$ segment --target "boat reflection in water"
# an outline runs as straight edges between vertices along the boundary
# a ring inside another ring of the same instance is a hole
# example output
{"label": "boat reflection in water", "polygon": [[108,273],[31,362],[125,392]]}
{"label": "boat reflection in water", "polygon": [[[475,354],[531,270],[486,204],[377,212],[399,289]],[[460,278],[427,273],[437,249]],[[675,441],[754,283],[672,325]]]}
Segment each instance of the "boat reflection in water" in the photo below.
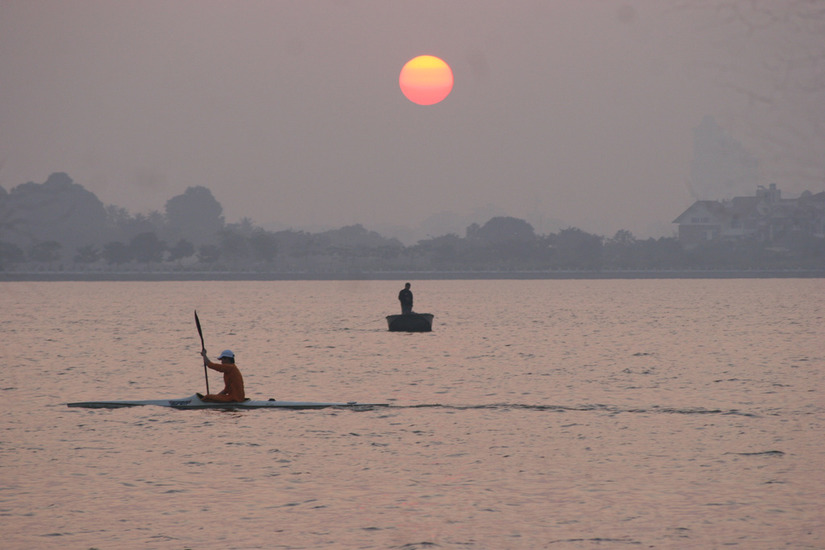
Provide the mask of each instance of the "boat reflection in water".
{"label": "boat reflection in water", "polygon": [[434,314],[424,313],[405,313],[407,314],[390,315],[386,317],[388,324],[389,331],[418,332],[431,332]]}

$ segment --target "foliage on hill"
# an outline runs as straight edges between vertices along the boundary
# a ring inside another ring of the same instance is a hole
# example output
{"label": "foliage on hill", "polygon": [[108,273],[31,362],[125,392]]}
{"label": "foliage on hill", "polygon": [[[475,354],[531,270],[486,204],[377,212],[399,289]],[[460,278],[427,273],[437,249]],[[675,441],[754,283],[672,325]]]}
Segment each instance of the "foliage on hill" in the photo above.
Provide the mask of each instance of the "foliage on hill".
{"label": "foliage on hill", "polygon": [[676,238],[638,240],[629,232],[621,229],[610,239],[571,227],[552,234],[538,235],[527,221],[510,217],[494,217],[484,224],[468,226],[465,237],[451,234],[425,239],[410,247],[358,225],[313,234],[298,230],[266,231],[247,218],[238,223],[226,224],[222,216],[222,207],[205,187],[191,187],[166,202],[165,213],[131,214],[123,208],[103,205],[95,195],[59,172],[42,184],[26,183],[7,192],[0,186],[0,270],[23,269],[96,271],[118,269],[222,270],[324,273],[399,271],[566,271],[706,269],[825,269],[825,239],[799,239],[768,245],[751,241],[710,242],[686,251]]}

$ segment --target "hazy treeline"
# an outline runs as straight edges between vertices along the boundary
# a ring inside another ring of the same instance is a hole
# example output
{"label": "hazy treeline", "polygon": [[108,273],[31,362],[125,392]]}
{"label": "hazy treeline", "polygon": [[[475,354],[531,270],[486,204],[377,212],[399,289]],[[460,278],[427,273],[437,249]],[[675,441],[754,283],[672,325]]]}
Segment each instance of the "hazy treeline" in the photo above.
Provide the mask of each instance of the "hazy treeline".
{"label": "hazy treeline", "polygon": [[825,239],[788,237],[772,242],[713,242],[687,251],[675,237],[639,240],[625,229],[608,238],[572,228],[546,235],[537,235],[530,224],[518,218],[498,217],[467,227],[464,236],[450,234],[422,240],[410,247],[358,225],[317,233],[290,230],[273,232],[258,227],[249,219],[227,224],[222,215],[222,207],[206,187],[195,186],[167,201],[163,212],[133,215],[121,207],[105,206],[97,197],[63,173],[55,173],[44,184],[26,183],[7,192],[0,186],[0,270],[138,271],[142,270],[207,271],[215,270],[331,273],[389,271],[487,271],[737,269],[825,269]]}

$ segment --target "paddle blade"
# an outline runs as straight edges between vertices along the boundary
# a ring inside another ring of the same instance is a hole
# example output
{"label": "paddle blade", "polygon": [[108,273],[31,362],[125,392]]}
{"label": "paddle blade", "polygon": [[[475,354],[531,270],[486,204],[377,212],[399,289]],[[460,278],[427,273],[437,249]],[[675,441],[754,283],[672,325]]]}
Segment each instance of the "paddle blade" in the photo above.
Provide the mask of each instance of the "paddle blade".
{"label": "paddle blade", "polygon": [[[196,325],[200,338],[202,345],[202,353],[205,354],[206,353],[203,335],[200,322],[196,311],[195,309],[194,314]],[[208,377],[207,362],[204,356],[204,371],[206,386],[206,394],[209,395],[209,386]]]}
{"label": "paddle blade", "polygon": [[196,325],[202,345],[202,350],[205,351],[205,347],[202,330],[200,322],[197,313],[196,309],[194,313],[194,314]]}

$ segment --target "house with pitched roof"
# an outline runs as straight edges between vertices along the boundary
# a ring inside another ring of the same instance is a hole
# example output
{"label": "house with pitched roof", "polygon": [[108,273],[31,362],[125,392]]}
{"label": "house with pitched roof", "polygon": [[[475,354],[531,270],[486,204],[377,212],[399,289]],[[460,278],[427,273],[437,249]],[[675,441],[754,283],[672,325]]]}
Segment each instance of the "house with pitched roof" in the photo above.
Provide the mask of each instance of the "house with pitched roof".
{"label": "house with pitched roof", "polygon": [[683,246],[691,248],[710,241],[739,240],[748,239],[767,244],[775,243],[784,239],[803,237],[825,238],[825,192],[814,194],[806,191],[797,199],[783,199],[777,184],[772,184],[767,188],[759,186],[755,195],[750,197],[738,197],[725,201],[697,201],[672,222],[678,225],[678,237]]}

